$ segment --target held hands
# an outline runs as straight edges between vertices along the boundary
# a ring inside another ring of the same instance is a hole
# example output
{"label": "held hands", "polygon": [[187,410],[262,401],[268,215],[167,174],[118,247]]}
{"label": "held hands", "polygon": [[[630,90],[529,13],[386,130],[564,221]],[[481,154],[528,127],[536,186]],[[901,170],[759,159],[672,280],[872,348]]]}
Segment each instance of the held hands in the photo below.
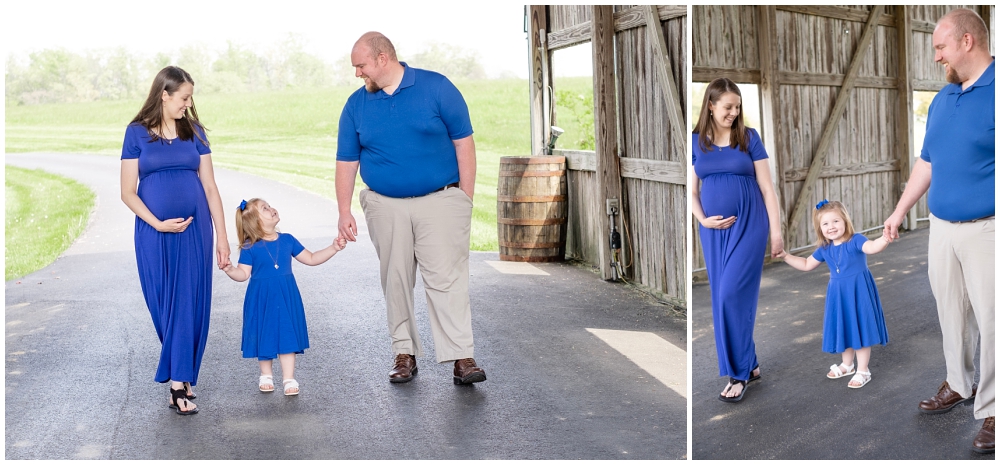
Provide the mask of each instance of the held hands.
{"label": "held hands", "polygon": [[891,243],[894,240],[899,237],[898,229],[901,225],[904,217],[893,214],[884,222],[883,238],[885,238],[887,243]]}
{"label": "held hands", "polygon": [[357,228],[356,222],[352,214],[349,213],[345,214],[340,215],[338,226],[339,232],[338,240],[342,238],[348,241],[356,242]]}
{"label": "held hands", "polygon": [[338,252],[346,248],[347,244],[347,239],[341,236],[337,236],[333,241],[332,245],[334,252]]}
{"label": "held hands", "polygon": [[771,235],[771,258],[782,258],[787,255],[784,249],[783,238],[779,235]]}
{"label": "held hands", "polygon": [[727,229],[733,225],[736,220],[735,215],[724,219],[720,214],[715,216],[707,217],[703,220],[700,220],[700,224],[706,228],[713,229]]}
{"label": "held hands", "polygon": [[217,257],[217,261],[219,269],[223,270],[231,266],[230,255],[231,254],[229,244],[224,241],[218,241],[216,249]]}

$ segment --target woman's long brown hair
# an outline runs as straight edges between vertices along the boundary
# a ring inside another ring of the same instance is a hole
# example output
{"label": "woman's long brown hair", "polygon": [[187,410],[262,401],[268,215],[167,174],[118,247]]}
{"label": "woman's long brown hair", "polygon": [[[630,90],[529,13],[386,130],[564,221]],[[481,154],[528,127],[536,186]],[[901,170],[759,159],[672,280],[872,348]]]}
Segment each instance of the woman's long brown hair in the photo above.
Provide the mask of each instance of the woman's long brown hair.
{"label": "woman's long brown hair", "polygon": [[[176,66],[167,66],[157,73],[151,86],[150,92],[139,112],[130,123],[140,123],[146,128],[152,142],[161,139],[160,135],[153,131],[155,128],[158,132],[163,124],[163,111],[162,94],[165,90],[171,96],[185,83],[189,83],[193,86],[194,82],[189,73]],[[184,118],[177,120],[176,129],[178,138],[182,140],[192,140],[196,137],[208,147],[208,141],[198,132],[197,127],[203,131],[207,129],[201,124],[192,98],[191,106],[187,111]]]}
{"label": "woman's long brown hair", "polygon": [[744,124],[742,104],[742,96],[738,87],[734,82],[727,78],[722,77],[711,81],[706,90],[698,121],[693,133],[699,134],[699,146],[703,152],[707,152],[714,143],[714,128],[713,119],[710,113],[709,104],[715,105],[725,93],[734,93],[741,98],[740,113],[734,120],[730,137],[730,148],[738,148],[743,152],[747,152],[749,141],[748,132]]}

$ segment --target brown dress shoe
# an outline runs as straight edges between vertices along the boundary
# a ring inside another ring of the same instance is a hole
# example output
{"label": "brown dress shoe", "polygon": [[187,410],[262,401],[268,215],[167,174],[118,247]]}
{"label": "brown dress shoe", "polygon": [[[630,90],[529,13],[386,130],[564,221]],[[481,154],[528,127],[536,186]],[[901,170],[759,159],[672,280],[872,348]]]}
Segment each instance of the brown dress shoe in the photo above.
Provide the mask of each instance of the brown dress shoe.
{"label": "brown dress shoe", "polygon": [[928,414],[940,414],[949,411],[957,405],[973,400],[976,394],[977,386],[973,384],[972,394],[969,398],[964,398],[959,394],[951,389],[946,380],[941,386],[937,394],[929,399],[924,400],[919,403],[919,408],[921,412]]}
{"label": "brown dress shoe", "polygon": [[453,382],[458,385],[470,384],[485,381],[486,377],[484,370],[476,365],[476,363],[472,357],[455,361],[454,375]]}
{"label": "brown dress shoe", "polygon": [[389,379],[391,383],[402,383],[409,382],[416,375],[418,371],[415,359],[415,356],[408,354],[397,354],[395,358],[393,369],[389,373]]}
{"label": "brown dress shoe", "polygon": [[982,427],[976,436],[973,442],[973,448],[976,452],[983,453],[994,453],[994,441],[995,417],[991,416],[986,418]]}

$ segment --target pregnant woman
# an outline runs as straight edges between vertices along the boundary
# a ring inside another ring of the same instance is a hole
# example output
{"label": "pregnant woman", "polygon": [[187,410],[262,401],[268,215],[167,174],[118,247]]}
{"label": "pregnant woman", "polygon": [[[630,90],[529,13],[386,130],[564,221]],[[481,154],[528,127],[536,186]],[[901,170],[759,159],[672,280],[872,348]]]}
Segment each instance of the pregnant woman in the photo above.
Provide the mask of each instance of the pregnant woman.
{"label": "pregnant woman", "polygon": [[772,258],[783,251],[777,199],[772,185],[767,155],[757,131],[745,127],[741,110],[742,99],[738,86],[727,78],[717,78],[707,87],[700,116],[692,140],[692,211],[700,224],[699,228],[711,293],[714,329],[720,376],[729,376],[729,381],[718,398],[724,402],[742,401],[748,382],[761,378],[753,336],[758,297],[768,237],[770,232]]}
{"label": "pregnant woman", "polygon": [[157,74],[146,102],[126,130],[122,151],[121,182],[122,201],[136,214],[134,236],[136,257],[141,287],[162,347],[154,380],[161,383],[170,382],[170,407],[183,416],[198,413],[191,386],[195,386],[208,334],[212,288],[212,257],[214,225],[218,267],[223,268],[229,265],[229,248],[220,196],[215,181],[208,142],[194,106],[192,77],[180,67],[168,66]]}

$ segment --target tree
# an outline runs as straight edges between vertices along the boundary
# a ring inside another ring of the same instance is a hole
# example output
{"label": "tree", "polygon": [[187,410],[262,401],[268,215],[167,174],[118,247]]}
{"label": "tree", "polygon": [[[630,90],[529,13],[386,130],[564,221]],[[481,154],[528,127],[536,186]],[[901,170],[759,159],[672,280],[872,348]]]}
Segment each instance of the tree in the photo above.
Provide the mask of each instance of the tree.
{"label": "tree", "polygon": [[448,44],[431,43],[426,49],[414,55],[407,61],[408,65],[438,72],[452,79],[483,79],[487,77],[485,71],[479,60],[478,53],[461,47]]}

